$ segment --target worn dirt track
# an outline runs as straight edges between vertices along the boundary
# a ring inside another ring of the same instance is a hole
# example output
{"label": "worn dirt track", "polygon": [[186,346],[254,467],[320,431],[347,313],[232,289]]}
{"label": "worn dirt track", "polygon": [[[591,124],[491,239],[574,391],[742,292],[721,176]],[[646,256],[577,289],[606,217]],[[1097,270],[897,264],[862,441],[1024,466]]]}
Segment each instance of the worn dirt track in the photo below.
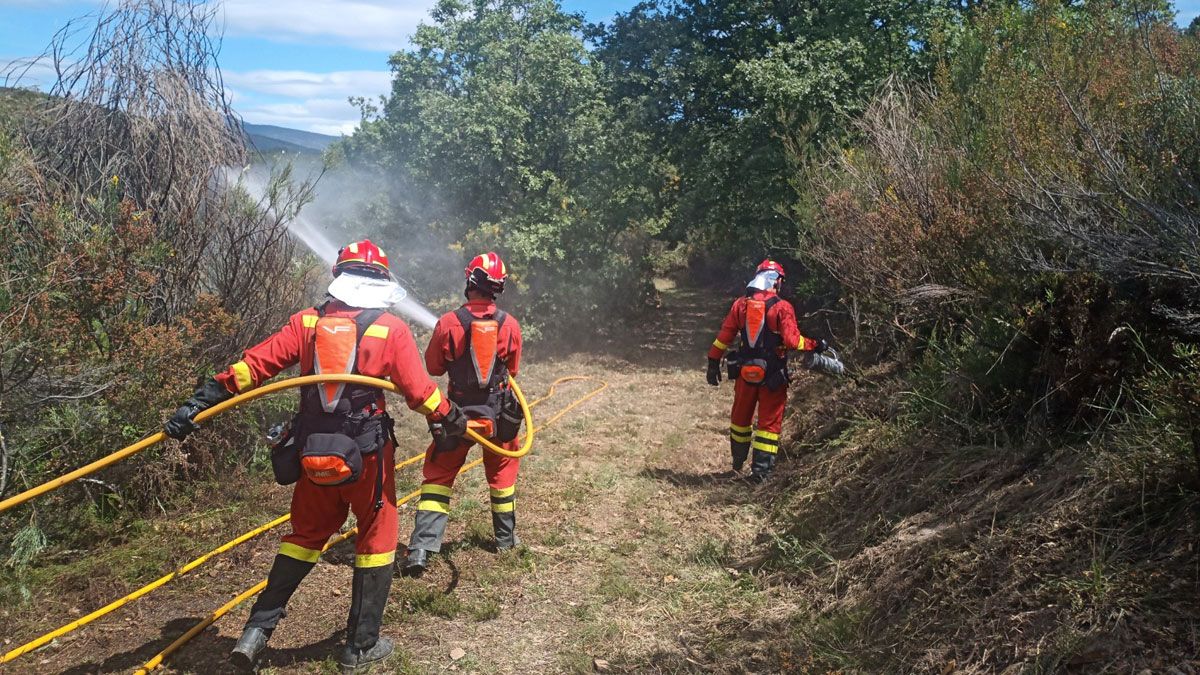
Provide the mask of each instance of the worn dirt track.
{"label": "worn dirt track", "polygon": [[[714,391],[703,383],[702,355],[724,308],[722,298],[672,289],[663,293],[662,324],[670,330],[601,354],[591,353],[527,364],[522,380],[530,397],[539,397],[556,377],[581,374],[604,378],[611,386],[541,434],[534,455],[524,461],[518,487],[519,531],[526,549],[500,555],[491,550],[486,485],[478,468],[457,482],[447,549],[421,580],[396,579],[383,632],[397,642],[397,655],[375,672],[589,672],[598,667],[614,672],[754,671],[766,656],[755,653],[755,629],[792,608],[770,588],[726,565],[761,534],[763,513],[752,489],[726,478],[728,385]],[[151,596],[17,662],[4,672],[130,672],[205,614],[266,575],[280,532],[259,538]],[[265,654],[264,673],[332,672],[349,602],[353,547],[343,544],[327,554],[299,590]],[[247,602],[168,659],[169,672],[226,672],[225,661],[248,611]],[[566,384],[559,395],[534,411],[543,420],[594,386],[589,382]],[[407,418],[399,459],[420,448],[422,430]],[[399,476],[401,494],[418,485],[419,467],[410,467]],[[408,536],[414,503],[402,508],[401,541]],[[271,489],[268,497],[286,509],[286,489]],[[58,625],[60,617],[50,616],[45,626]]]}

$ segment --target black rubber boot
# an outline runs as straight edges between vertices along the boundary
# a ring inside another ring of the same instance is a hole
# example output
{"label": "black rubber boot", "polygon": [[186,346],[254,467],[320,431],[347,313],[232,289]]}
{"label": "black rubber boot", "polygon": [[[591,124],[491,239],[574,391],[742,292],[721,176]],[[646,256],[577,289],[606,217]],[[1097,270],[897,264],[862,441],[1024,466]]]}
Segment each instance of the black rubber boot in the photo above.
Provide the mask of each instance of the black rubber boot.
{"label": "black rubber boot", "polygon": [[736,441],[731,439],[730,444],[731,449],[732,465],[732,470],[739,473],[742,469],[749,453],[750,446],[750,442],[746,441]]}
{"label": "black rubber boot", "polygon": [[230,655],[230,663],[240,672],[255,672],[258,657],[265,647],[268,639],[268,633],[261,628],[251,627],[245,629]]}
{"label": "black rubber boot", "polygon": [[[315,562],[303,561],[277,553],[269,573],[267,586],[258,597],[253,605],[241,639],[230,656],[231,660],[242,669],[253,670],[255,661],[278,623],[286,614],[285,608],[288,601],[301,582],[314,566]],[[255,636],[254,629],[261,633],[261,645]]]}
{"label": "black rubber boot", "polygon": [[341,653],[339,663],[343,673],[351,673],[391,656],[394,644],[387,637],[380,637],[379,632],[392,581],[391,565],[377,567],[355,568],[354,573],[350,613],[348,619],[346,644]]}
{"label": "black rubber boot", "polygon": [[755,448],[753,454],[750,481],[755,484],[760,484],[766,480],[773,468],[777,456],[773,453],[769,453]]}
{"label": "black rubber boot", "polygon": [[424,573],[428,566],[428,552],[423,549],[410,549],[405,559],[401,572],[403,576],[409,577],[418,578]]}
{"label": "black rubber boot", "polygon": [[515,533],[515,528],[516,522],[515,515],[515,511],[498,513],[493,512],[492,517],[497,549],[500,551],[510,550],[520,545],[520,540]]}

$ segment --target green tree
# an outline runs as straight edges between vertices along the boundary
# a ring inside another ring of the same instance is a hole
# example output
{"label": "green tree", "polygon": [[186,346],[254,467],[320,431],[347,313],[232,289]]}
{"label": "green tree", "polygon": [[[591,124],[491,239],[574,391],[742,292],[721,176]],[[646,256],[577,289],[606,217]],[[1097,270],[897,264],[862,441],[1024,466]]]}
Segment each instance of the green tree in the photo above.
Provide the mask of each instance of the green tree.
{"label": "green tree", "polygon": [[626,129],[607,100],[604,70],[586,51],[581,17],[564,13],[554,0],[443,0],[431,12],[432,23],[421,25],[413,39],[413,48],[392,56],[393,86],[377,117],[345,144],[349,162],[382,168],[406,186],[392,205],[384,234],[398,241],[417,230],[433,231],[436,244],[454,249],[496,247],[512,261],[517,299],[544,317],[571,304],[583,321],[588,311],[629,306],[629,295],[639,293],[645,259],[644,238],[656,230],[656,200],[665,170],[656,167],[635,129]]}
{"label": "green tree", "polygon": [[643,3],[609,25],[594,28],[598,57],[613,73],[612,91],[622,107],[664,148],[680,172],[679,203],[666,236],[692,242],[701,256],[726,261],[763,255],[764,249],[795,249],[801,233],[787,214],[799,197],[793,180],[797,158],[803,160],[813,147],[841,140],[850,121],[884,78],[920,76],[930,70],[934,45],[944,41],[960,19],[959,3],[915,3],[898,0],[846,0],[799,3],[744,0],[718,3],[684,0],[679,2]]}

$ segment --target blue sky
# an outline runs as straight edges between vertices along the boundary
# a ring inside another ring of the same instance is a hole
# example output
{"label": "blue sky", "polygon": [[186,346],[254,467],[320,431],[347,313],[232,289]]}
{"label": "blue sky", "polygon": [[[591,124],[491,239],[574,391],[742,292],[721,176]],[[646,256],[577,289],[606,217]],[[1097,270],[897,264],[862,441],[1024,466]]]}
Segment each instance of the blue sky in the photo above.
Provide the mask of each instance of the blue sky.
{"label": "blue sky", "polygon": [[[267,2],[260,0],[224,0],[225,37],[220,61],[235,108],[248,122],[272,124],[331,134],[349,133],[358,121],[358,113],[347,101],[348,96],[384,94],[388,89],[387,57],[393,52],[404,47],[415,26],[426,17],[435,0],[290,0]],[[15,59],[36,55],[42,51],[56,30],[70,19],[96,11],[101,3],[64,0],[0,0],[0,66]],[[566,10],[583,13],[590,21],[602,21],[633,6],[637,0],[560,0]],[[1185,0],[1176,4],[1179,24],[1185,25],[1200,12],[1200,0]],[[31,84],[44,84],[45,74],[34,69]]]}
{"label": "blue sky", "polygon": [[[247,122],[273,124],[329,134],[349,133],[358,121],[358,112],[347,101],[348,96],[385,94],[389,89],[388,55],[405,47],[416,25],[426,19],[433,0],[290,0],[271,2],[258,0],[224,0],[224,36],[220,64],[235,108]],[[11,61],[40,54],[56,31],[70,19],[95,12],[102,3],[61,0],[0,0],[0,68]],[[633,6],[637,0],[559,0],[566,10],[584,14],[589,21],[602,21]],[[30,71],[29,84],[43,85],[49,74],[36,68]]]}

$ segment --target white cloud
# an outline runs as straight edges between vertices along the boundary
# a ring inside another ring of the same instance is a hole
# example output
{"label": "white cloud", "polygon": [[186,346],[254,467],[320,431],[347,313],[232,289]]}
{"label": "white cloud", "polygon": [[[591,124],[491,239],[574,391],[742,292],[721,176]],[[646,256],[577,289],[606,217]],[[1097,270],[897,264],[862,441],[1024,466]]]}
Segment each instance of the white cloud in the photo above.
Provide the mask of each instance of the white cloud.
{"label": "white cloud", "polygon": [[334,135],[351,134],[360,121],[359,111],[343,99],[312,98],[294,102],[266,103],[239,108],[239,112],[247,123],[268,124]]}
{"label": "white cloud", "polygon": [[57,75],[52,60],[44,57],[16,58],[8,58],[0,57],[0,86],[20,87],[46,89],[57,81]]}
{"label": "white cloud", "polygon": [[293,0],[289,2],[263,2],[259,0],[226,0],[224,7],[225,28],[229,35],[246,35],[271,39],[297,40],[319,36],[330,38],[343,45],[379,51],[394,51],[405,46],[419,22],[427,16],[433,0],[399,0],[395,2],[364,0]]}
{"label": "white cloud", "polygon": [[390,87],[390,73],[386,71],[339,71],[324,73],[301,71],[256,70],[244,72],[223,71],[225,83],[240,92],[251,92],[268,95],[295,98],[366,96],[372,97],[387,93]]}

